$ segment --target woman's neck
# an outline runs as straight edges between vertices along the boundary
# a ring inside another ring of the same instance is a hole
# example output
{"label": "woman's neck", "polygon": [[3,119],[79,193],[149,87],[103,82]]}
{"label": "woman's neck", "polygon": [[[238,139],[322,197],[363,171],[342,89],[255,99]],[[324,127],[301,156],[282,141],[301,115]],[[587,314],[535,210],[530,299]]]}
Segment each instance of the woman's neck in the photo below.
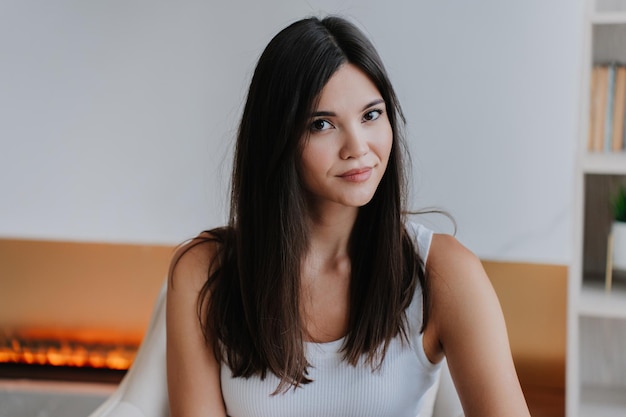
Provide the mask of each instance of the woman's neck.
{"label": "woman's neck", "polygon": [[336,340],[345,335],[347,331],[349,312],[349,291],[351,272],[351,263],[348,251],[349,239],[355,222],[358,209],[349,210],[338,210],[329,215],[330,211],[325,211],[325,216],[318,216],[311,219],[309,235],[309,246],[302,265],[301,284],[301,298],[300,305],[307,341],[326,342]]}
{"label": "woman's neck", "polygon": [[339,206],[337,207],[328,207],[323,211],[318,210],[310,216],[309,235],[309,244],[308,255],[318,259],[333,262],[338,258],[347,257],[349,239],[358,213],[358,208]]}

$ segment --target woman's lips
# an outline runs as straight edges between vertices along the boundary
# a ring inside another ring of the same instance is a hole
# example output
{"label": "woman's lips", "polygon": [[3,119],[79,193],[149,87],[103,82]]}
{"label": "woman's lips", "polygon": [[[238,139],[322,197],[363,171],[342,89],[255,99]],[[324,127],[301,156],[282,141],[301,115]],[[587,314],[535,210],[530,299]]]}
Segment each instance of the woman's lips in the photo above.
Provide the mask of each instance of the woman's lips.
{"label": "woman's lips", "polygon": [[372,168],[368,167],[363,168],[353,169],[340,174],[339,176],[341,179],[352,182],[362,182],[367,181],[370,177],[372,173]]}

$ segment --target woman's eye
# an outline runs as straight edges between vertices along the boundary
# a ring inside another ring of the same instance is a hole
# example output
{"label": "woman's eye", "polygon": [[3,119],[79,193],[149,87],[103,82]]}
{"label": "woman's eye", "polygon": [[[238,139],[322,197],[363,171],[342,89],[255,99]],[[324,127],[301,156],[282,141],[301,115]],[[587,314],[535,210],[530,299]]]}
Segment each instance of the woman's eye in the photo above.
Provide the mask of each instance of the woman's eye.
{"label": "woman's eye", "polygon": [[317,132],[326,130],[332,127],[331,123],[327,121],[322,119],[319,119],[312,122],[310,127],[312,131]]}
{"label": "woman's eye", "polygon": [[376,110],[371,110],[366,113],[365,113],[363,117],[364,121],[372,121],[378,119],[382,114],[382,110],[374,109]]}

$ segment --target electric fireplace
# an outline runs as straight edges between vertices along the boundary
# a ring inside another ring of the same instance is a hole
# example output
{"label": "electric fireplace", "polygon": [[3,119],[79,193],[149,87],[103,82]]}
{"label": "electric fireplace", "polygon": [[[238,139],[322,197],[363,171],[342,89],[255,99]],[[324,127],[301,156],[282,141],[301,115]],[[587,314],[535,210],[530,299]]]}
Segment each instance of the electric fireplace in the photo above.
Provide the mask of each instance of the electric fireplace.
{"label": "electric fireplace", "polygon": [[144,333],[158,292],[165,277],[173,248],[169,246],[0,239],[0,378],[74,380],[100,382],[118,382],[131,365]]}

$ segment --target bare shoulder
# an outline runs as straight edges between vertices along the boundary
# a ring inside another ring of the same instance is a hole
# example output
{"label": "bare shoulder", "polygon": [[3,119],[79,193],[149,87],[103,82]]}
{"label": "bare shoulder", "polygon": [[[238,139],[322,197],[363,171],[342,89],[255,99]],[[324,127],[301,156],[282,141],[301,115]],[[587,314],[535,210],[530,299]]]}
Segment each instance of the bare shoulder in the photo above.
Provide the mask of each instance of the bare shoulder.
{"label": "bare shoulder", "polygon": [[432,240],[425,267],[429,286],[430,308],[430,319],[425,332],[425,342],[427,351],[432,360],[437,361],[442,357],[452,341],[451,336],[456,336],[463,324],[469,325],[473,321],[482,319],[475,315],[480,311],[475,307],[484,303],[497,303],[496,295],[478,257],[463,245],[453,236],[445,234],[434,234]]}
{"label": "bare shoulder", "polygon": [[425,331],[424,344],[430,358],[438,358],[445,355],[465,412],[465,416],[529,416],[528,412],[512,361],[505,323],[499,301],[479,258],[452,236],[435,234],[433,238],[426,265],[431,299],[431,318]]}
{"label": "bare shoulder", "polygon": [[438,330],[439,338],[445,339],[445,331],[454,331],[456,327],[464,321],[474,319],[480,320],[478,306],[486,304],[499,304],[495,292],[479,258],[462,244],[453,236],[441,234],[434,234],[426,266],[431,291],[432,307],[432,316]]}
{"label": "bare shoulder", "polygon": [[217,261],[220,246],[214,235],[203,233],[180,247],[172,258],[169,275],[169,284],[167,293],[166,330],[168,391],[171,416],[226,416],[219,381],[220,364],[214,354],[212,343],[212,335],[204,331],[205,327],[199,318],[199,299],[200,293]]}
{"label": "bare shoulder", "polygon": [[190,290],[196,292],[203,286],[207,279],[211,270],[217,266],[217,256],[219,249],[219,243],[215,236],[206,231],[193,238],[179,247],[174,254],[171,261],[168,275],[169,279],[169,287],[170,291],[179,289],[184,290]]}
{"label": "bare shoulder", "polygon": [[463,245],[453,236],[445,234],[434,234],[428,256],[426,267],[427,274],[432,278],[430,281],[434,291],[443,291],[446,293],[464,292],[468,286],[472,287],[477,285],[481,286],[487,284],[490,288],[490,283],[479,258],[472,252]]}

